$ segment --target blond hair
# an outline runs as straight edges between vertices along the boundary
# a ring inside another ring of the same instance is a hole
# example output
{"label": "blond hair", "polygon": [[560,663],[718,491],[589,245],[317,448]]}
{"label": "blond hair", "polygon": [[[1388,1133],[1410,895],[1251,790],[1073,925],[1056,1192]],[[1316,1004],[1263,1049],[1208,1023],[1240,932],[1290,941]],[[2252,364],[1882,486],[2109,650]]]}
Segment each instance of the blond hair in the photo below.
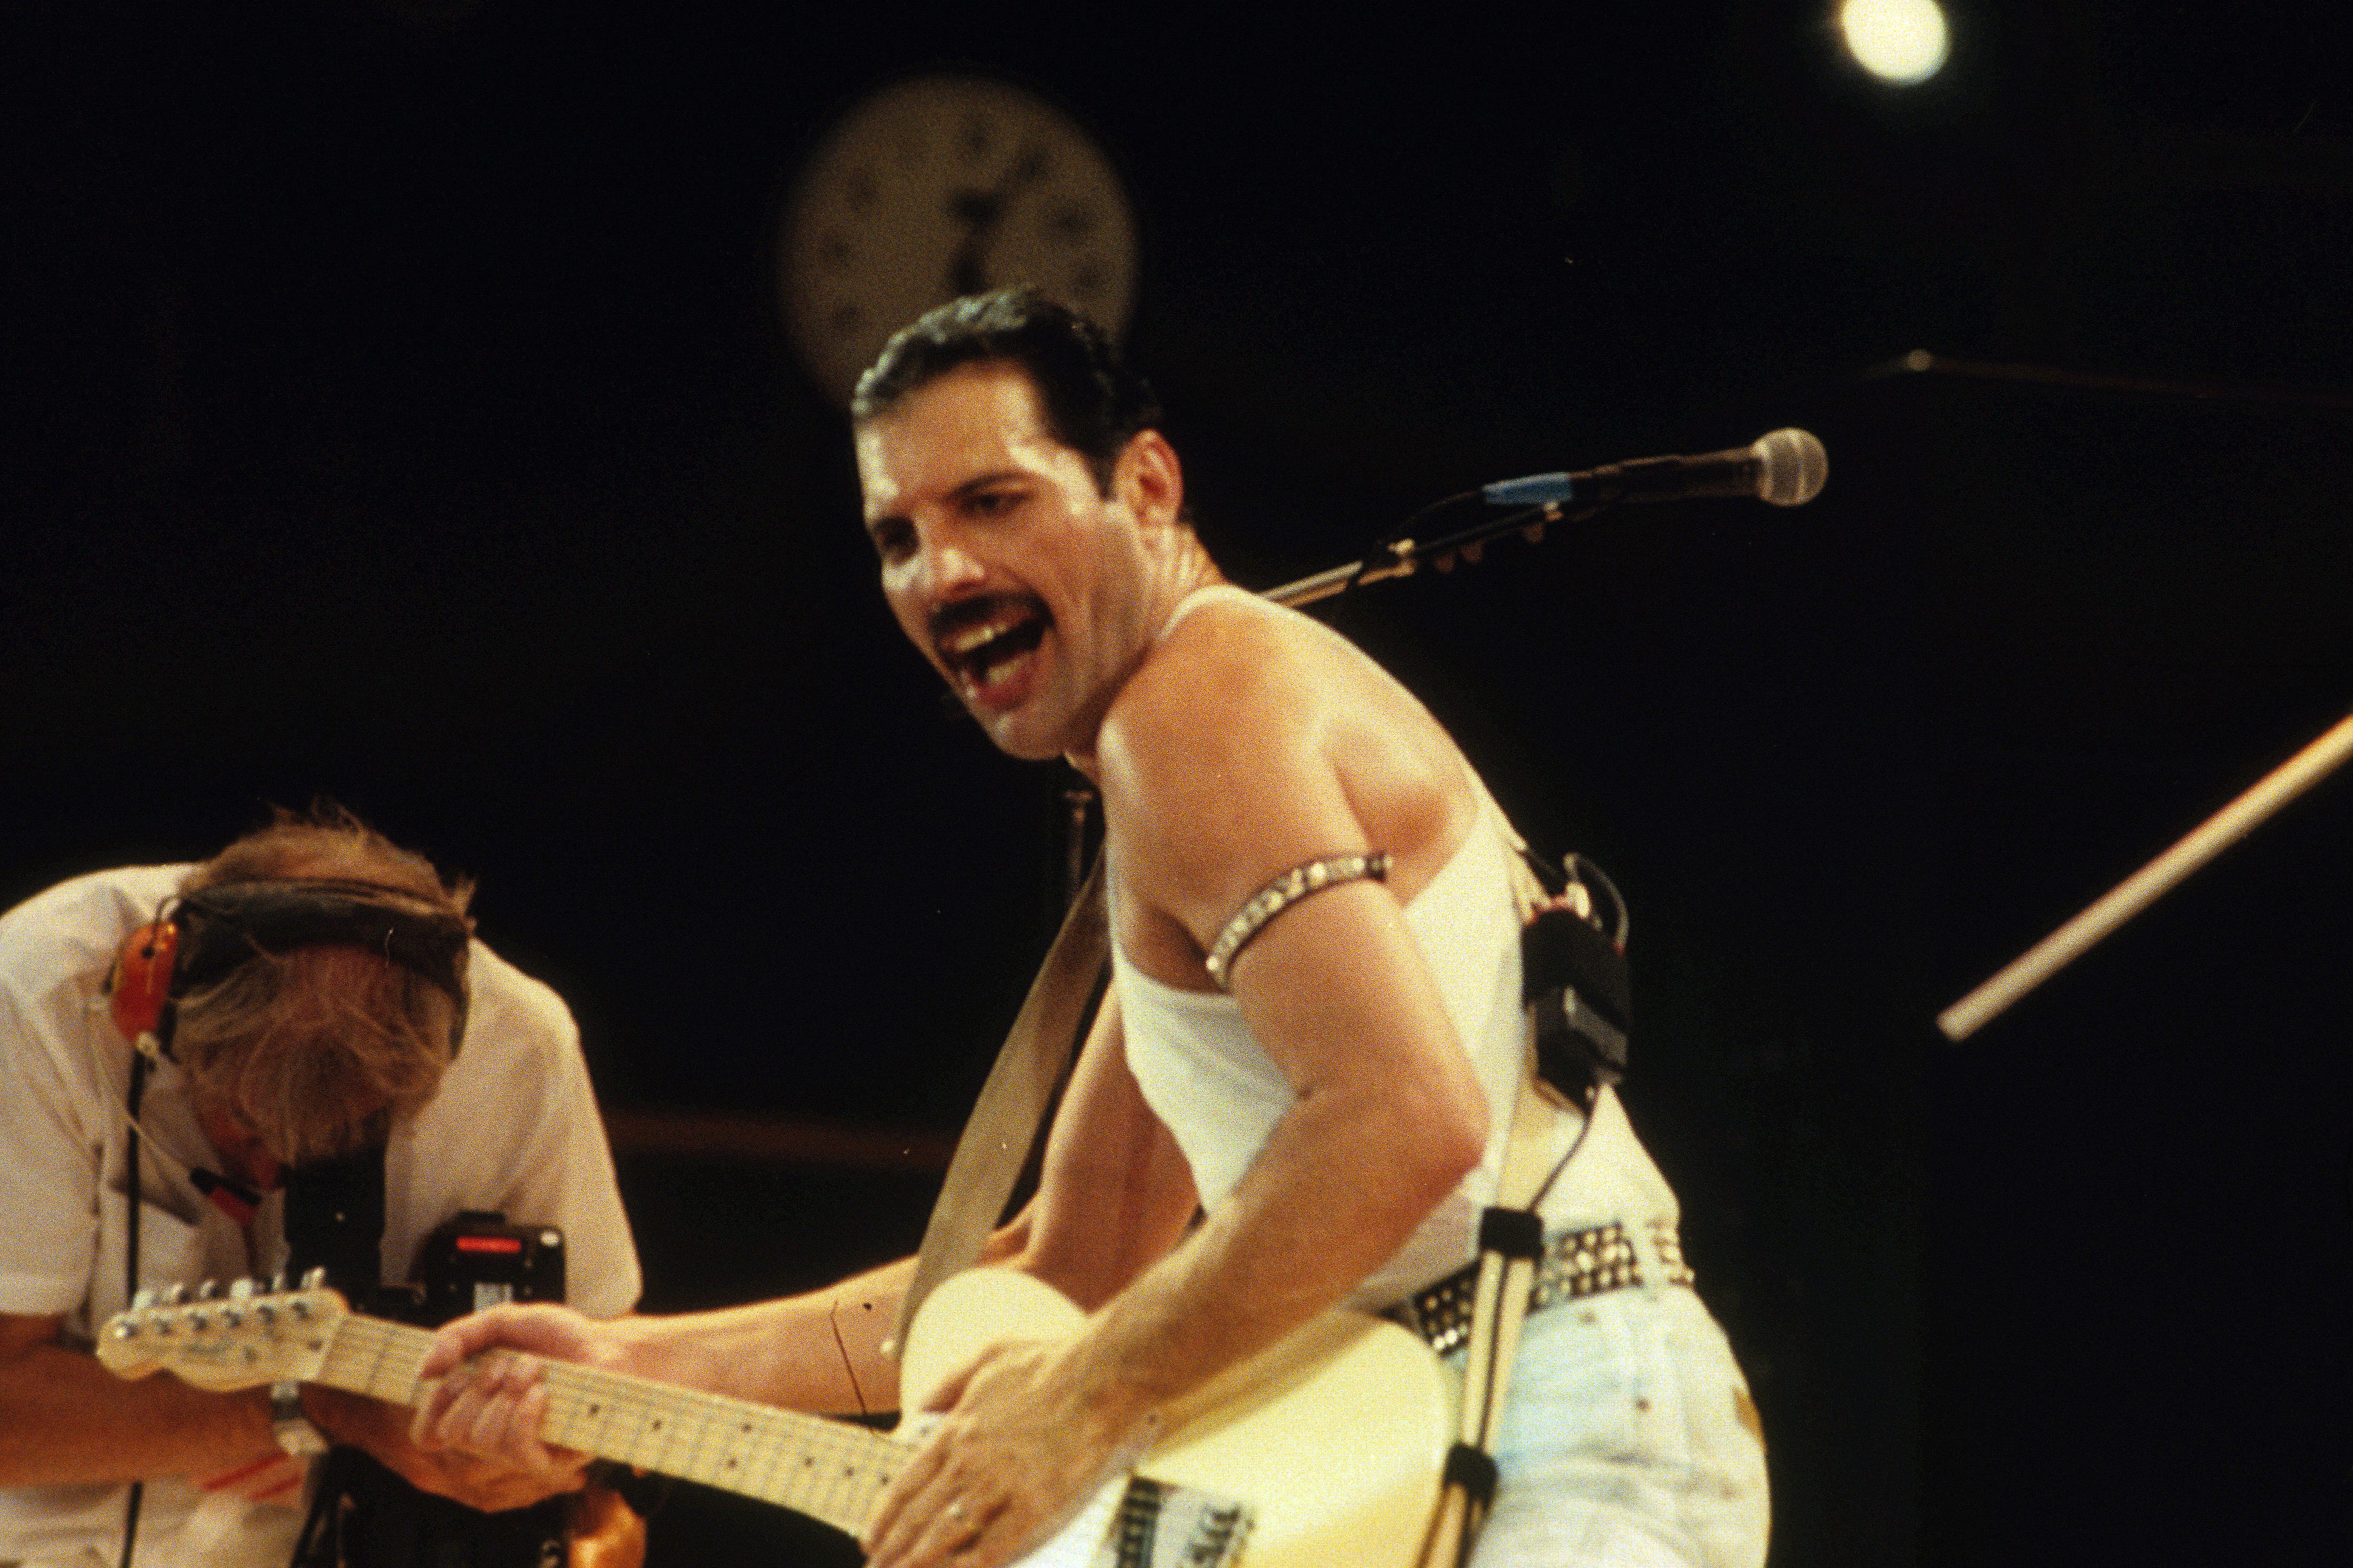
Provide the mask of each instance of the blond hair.
{"label": "blond hair", "polygon": [[[380,952],[347,943],[317,943],[256,956],[179,999],[172,1049],[189,1077],[192,1097],[236,1118],[288,1166],[349,1153],[381,1141],[393,1121],[412,1113],[433,1097],[450,1059],[457,1002],[432,981]],[[182,893],[245,882],[322,880],[367,884],[390,902],[464,921],[471,882],[447,883],[427,859],[394,845],[341,807],[322,805],[303,815],[279,811],[272,824],[237,840],[183,880]]]}

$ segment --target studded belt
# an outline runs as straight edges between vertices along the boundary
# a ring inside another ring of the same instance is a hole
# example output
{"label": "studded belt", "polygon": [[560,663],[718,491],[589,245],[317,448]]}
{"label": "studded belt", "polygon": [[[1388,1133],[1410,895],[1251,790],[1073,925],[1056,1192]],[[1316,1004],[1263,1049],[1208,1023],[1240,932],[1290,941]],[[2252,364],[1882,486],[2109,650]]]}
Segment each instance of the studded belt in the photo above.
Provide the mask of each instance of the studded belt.
{"label": "studded belt", "polygon": [[[1644,1284],[1641,1258],[1625,1224],[1615,1221],[1595,1228],[1558,1234],[1548,1240],[1539,1259],[1528,1305],[1529,1312],[1609,1290]],[[1479,1267],[1475,1262],[1431,1285],[1382,1314],[1419,1334],[1441,1355],[1469,1342]],[[1666,1221],[1646,1221],[1666,1285],[1690,1287],[1694,1272],[1684,1264],[1675,1226]]]}

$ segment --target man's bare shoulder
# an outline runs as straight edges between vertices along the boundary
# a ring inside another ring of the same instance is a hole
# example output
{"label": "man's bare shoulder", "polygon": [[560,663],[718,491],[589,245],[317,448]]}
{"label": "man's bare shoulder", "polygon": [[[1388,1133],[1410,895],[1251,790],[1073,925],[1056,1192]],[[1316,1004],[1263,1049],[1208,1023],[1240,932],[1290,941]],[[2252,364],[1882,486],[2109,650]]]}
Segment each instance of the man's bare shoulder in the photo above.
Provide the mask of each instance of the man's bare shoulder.
{"label": "man's bare shoulder", "polygon": [[1229,597],[1197,607],[1163,637],[1123,689],[1102,727],[1097,753],[1107,825],[1129,913],[1122,938],[1132,956],[1161,948],[1171,980],[1182,972],[1172,954],[1186,944],[1159,921],[1174,921],[1196,944],[1256,886],[1301,860],[1359,847],[1364,835],[1332,754],[1336,716],[1351,700],[1324,641],[1334,635],[1289,613]]}
{"label": "man's bare shoulder", "polygon": [[1232,595],[1201,605],[1171,628],[1128,680],[1105,719],[1104,749],[1149,772],[1238,752],[1266,762],[1311,751],[1333,712],[1363,678],[1348,666],[1367,661],[1329,629],[1280,606]]}
{"label": "man's bare shoulder", "polygon": [[1178,914],[1190,929],[1213,915],[1218,921],[1270,877],[1310,859],[1378,847],[1398,858],[1406,886],[1444,858],[1476,809],[1468,767],[1432,715],[1370,658],[1329,628],[1282,607],[1227,598],[1198,608],[1169,632],[1123,692],[1105,722],[1099,752],[1107,816],[1134,895]]}

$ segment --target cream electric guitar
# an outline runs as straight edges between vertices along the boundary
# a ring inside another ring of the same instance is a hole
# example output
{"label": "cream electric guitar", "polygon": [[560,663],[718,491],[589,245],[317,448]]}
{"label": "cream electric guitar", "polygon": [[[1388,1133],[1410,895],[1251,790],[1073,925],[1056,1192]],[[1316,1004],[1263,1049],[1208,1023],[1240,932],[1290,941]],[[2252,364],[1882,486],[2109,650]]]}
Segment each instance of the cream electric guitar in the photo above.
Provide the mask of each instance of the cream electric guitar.
{"label": "cream electric guitar", "polygon": [[[1166,1414],[1166,1433],[1132,1475],[1113,1479],[1018,1563],[1024,1568],[1406,1568],[1418,1561],[1452,1431],[1451,1396],[1442,1370],[1424,1343],[1397,1325],[1338,1311],[1310,1323],[1264,1354],[1229,1372]],[[542,1438],[553,1444],[774,1503],[860,1534],[913,1447],[861,1426],[607,1372],[551,1363]],[[351,1313],[339,1295],[323,1288],[262,1295],[241,1280],[222,1299],[141,1303],[108,1322],[96,1351],[107,1368],[126,1378],[165,1369],[194,1385],[221,1392],[283,1380],[309,1381],[406,1405],[417,1403],[428,1331]],[[1027,1275],[988,1268],[951,1278],[925,1301],[912,1330],[901,1382],[910,1407],[997,1342],[1067,1338],[1084,1316],[1061,1295]]]}

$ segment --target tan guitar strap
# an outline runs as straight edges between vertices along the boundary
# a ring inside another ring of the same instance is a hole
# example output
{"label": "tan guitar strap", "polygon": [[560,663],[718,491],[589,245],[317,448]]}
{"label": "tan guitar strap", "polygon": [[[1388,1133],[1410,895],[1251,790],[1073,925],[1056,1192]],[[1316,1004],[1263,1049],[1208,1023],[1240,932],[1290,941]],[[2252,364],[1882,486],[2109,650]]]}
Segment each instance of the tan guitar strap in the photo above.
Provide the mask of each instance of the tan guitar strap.
{"label": "tan guitar strap", "polygon": [[941,1281],[976,1262],[1001,1215],[1071,1054],[1089,1000],[1109,958],[1103,859],[1100,855],[1077,894],[1029,990],[960,1136],[924,1233],[913,1279],[907,1289],[890,1352],[895,1355],[921,1303]]}

